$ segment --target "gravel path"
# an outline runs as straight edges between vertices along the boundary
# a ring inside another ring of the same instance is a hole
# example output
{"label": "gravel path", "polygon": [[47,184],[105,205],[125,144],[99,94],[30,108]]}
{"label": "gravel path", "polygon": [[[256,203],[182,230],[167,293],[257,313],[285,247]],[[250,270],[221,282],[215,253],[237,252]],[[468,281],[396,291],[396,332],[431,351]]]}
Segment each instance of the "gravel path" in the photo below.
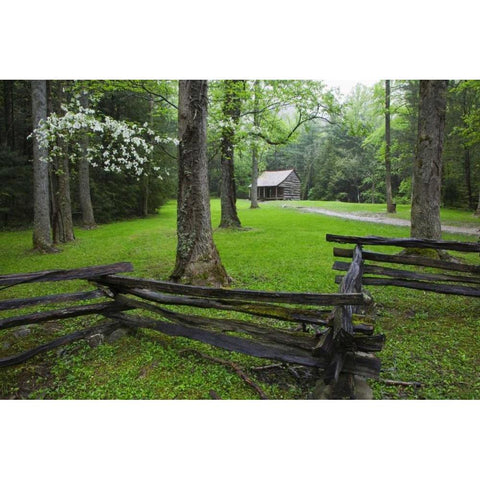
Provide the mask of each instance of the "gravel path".
{"label": "gravel path", "polygon": [[[337,217],[341,218],[374,223],[387,224],[397,226],[401,226],[410,227],[410,221],[403,219],[384,216],[380,214],[364,215],[360,215],[349,213],[338,212],[316,207],[295,207],[304,212],[320,214]],[[466,227],[446,225],[442,225],[442,231],[444,232],[464,234],[478,236],[480,235],[480,227]]]}

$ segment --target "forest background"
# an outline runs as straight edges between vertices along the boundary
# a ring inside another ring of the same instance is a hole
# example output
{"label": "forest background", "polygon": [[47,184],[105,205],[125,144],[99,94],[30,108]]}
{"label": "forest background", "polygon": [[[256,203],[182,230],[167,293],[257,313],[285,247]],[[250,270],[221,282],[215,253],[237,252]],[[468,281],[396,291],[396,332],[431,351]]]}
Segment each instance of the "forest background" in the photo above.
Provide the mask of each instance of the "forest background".
{"label": "forest background", "polygon": [[[411,202],[412,168],[417,139],[419,80],[389,80],[389,148],[386,152],[386,81],[381,80],[369,86],[358,84],[346,95],[322,81],[268,80],[228,82],[217,80],[209,84],[208,148],[209,188],[212,196],[220,196],[222,173],[221,159],[227,132],[231,130],[230,141],[235,152],[235,193],[237,198],[248,198],[254,161],[258,172],[294,168],[302,181],[301,198],[307,200],[331,200],[359,203],[386,203],[386,160],[389,164],[393,203],[406,204]],[[99,149],[90,160],[90,194],[96,222],[103,223],[155,213],[168,198],[176,198],[177,178],[177,114],[178,83],[174,80],[131,80],[81,81],[53,80],[48,82],[48,115],[61,118],[77,113],[81,107],[75,100],[81,95],[87,96],[92,117],[102,121],[106,118],[150,129],[150,135],[160,140],[149,154],[140,172],[122,164],[114,167],[112,160],[102,154],[110,140],[101,137]],[[33,218],[33,158],[31,82],[26,80],[1,80],[0,96],[0,181],[3,186],[0,198],[0,227],[6,229],[31,225]],[[446,125],[442,169],[441,206],[480,212],[480,80],[450,80],[448,85]],[[82,225],[81,186],[81,154],[75,156],[74,146],[79,143],[78,132],[56,125],[57,131],[64,137],[54,145],[69,161],[67,167],[55,164],[52,170],[69,175],[71,209],[74,222]],[[224,108],[227,88],[235,88],[238,99],[238,113],[236,121]],[[153,141],[147,133],[144,141]]]}

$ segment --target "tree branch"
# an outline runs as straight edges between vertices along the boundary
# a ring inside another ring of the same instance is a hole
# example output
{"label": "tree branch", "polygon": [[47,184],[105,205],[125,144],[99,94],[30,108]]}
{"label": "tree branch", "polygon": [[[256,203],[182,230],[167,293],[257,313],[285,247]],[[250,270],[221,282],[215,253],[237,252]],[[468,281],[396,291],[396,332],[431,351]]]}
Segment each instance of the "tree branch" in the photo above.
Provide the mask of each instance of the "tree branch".
{"label": "tree branch", "polygon": [[163,152],[164,153],[171,158],[175,160],[178,160],[177,156],[175,156],[171,154],[167,151],[163,145],[159,144],[158,145]]}
{"label": "tree branch", "polygon": [[131,81],[131,85],[137,86],[144,90],[148,94],[159,98],[163,101],[168,104],[172,107],[178,110],[178,106],[173,103],[164,96],[157,92],[155,92],[146,87],[143,83],[144,82],[141,82],[137,84],[133,81]]}
{"label": "tree branch", "polygon": [[302,119],[302,115],[301,112],[296,125],[289,133],[287,136],[280,140],[276,141],[270,139],[261,133],[252,133],[250,134],[256,136],[264,140],[268,144],[274,146],[282,145],[286,144],[298,128],[303,124],[309,121],[319,118],[325,120],[331,124],[335,124],[324,117],[319,115],[320,106],[317,106],[317,111],[313,114],[307,117]]}

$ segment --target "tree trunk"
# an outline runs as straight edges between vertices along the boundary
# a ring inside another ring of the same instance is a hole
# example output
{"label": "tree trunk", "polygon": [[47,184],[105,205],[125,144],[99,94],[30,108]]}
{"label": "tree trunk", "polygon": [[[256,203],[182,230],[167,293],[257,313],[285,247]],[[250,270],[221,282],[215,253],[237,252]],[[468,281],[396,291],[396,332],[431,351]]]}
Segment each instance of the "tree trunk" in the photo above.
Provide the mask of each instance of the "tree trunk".
{"label": "tree trunk", "polygon": [[239,121],[241,105],[241,98],[239,95],[239,89],[243,86],[243,81],[239,80],[224,80],[223,118],[228,123],[222,130],[221,155],[221,184],[220,188],[221,206],[221,221],[219,227],[224,228],[232,227],[237,228],[241,228],[241,223],[237,213],[236,204],[236,190],[234,172],[234,160],[235,128]]}
{"label": "tree trunk", "polygon": [[[62,153],[62,157],[56,160],[52,166],[53,174],[51,188],[53,193],[52,198],[52,219],[53,237],[54,243],[66,243],[74,240],[73,223],[71,206],[70,183],[70,173],[68,151],[68,145],[63,139],[58,138],[57,143]],[[51,101],[50,110],[60,115],[61,110],[61,106],[64,99],[63,89],[64,85],[62,81],[47,82],[55,85],[55,94],[50,97]]]}
{"label": "tree trunk", "polygon": [[250,208],[259,208],[258,201],[257,183],[258,179],[258,147],[254,144],[252,147],[252,171],[251,188],[250,195],[251,203]]}
{"label": "tree trunk", "polygon": [[[146,166],[146,168],[142,177],[142,205],[141,209],[143,217],[147,217],[149,212],[150,183],[149,179],[150,169]],[[150,123],[150,127],[153,131],[154,125],[154,100],[153,95],[150,95],[149,104],[150,112],[150,117],[149,121]]]}
{"label": "tree trunk", "polygon": [[[54,251],[52,245],[50,220],[49,211],[49,192],[48,163],[41,159],[47,155],[45,148],[41,147],[34,135],[33,142],[33,187],[34,215],[33,238],[33,248],[43,252],[50,252]],[[32,81],[32,107],[33,129],[37,128],[42,120],[45,120],[47,116],[47,93],[46,81],[41,80],[37,81]]]}
{"label": "tree trunk", "polygon": [[314,174],[313,169],[313,159],[315,158],[313,154],[312,153],[309,157],[307,166],[306,171],[305,185],[301,197],[302,200],[308,200],[308,195],[313,186],[313,178]]}
{"label": "tree trunk", "polygon": [[146,217],[148,216],[149,204],[149,178],[148,174],[144,174],[142,178],[142,217]]}
{"label": "tree trunk", "polygon": [[477,208],[475,214],[476,216],[480,216],[480,187],[479,185],[479,190],[478,201]]}
{"label": "tree trunk", "polygon": [[4,98],[4,116],[5,134],[5,138],[3,143],[12,150],[16,149],[15,148],[15,140],[14,117],[14,106],[13,102],[14,88],[14,80],[3,80]]}
{"label": "tree trunk", "polygon": [[470,151],[469,147],[465,146],[464,149],[464,161],[465,183],[467,191],[468,203],[470,209],[475,209],[475,200],[473,195],[471,177],[471,158]]}
{"label": "tree trunk", "polygon": [[58,241],[65,243],[75,240],[73,228],[73,223],[71,206],[70,183],[70,173],[68,156],[66,153],[59,162],[58,168],[56,171],[58,189],[56,193],[59,216],[58,231],[59,232]]}
{"label": "tree trunk", "polygon": [[89,173],[89,163],[86,157],[82,157],[79,161],[78,166],[78,175],[79,189],[80,203],[82,214],[82,224],[83,228],[88,229],[96,228],[96,224],[92,205],[90,188]]}
{"label": "tree trunk", "polygon": [[61,226],[61,219],[58,202],[58,175],[55,173],[58,168],[58,161],[55,161],[49,164],[49,174],[50,208],[50,219],[52,231],[53,243],[57,244],[61,242],[61,237],[63,230]]}
{"label": "tree trunk", "polygon": [[386,143],[385,150],[385,175],[386,191],[387,213],[396,213],[396,206],[393,202],[392,192],[391,175],[391,159],[390,155],[391,143],[390,114],[390,80],[386,80],[385,83],[385,139]]}
{"label": "tree trunk", "polygon": [[229,278],[222,264],[216,247],[213,241],[208,183],[208,166],[206,150],[207,106],[207,81],[201,80],[181,80],[179,84],[179,106],[178,111],[179,145],[178,194],[177,217],[177,244],[176,265],[171,277],[172,281],[202,285],[212,285],[221,286],[229,283]]}
{"label": "tree trunk", "polygon": [[[250,196],[251,202],[250,209],[259,208],[258,201],[257,189],[258,171],[258,146],[254,143],[252,147],[252,170],[251,189]],[[254,103],[253,124],[255,128],[259,126],[258,105],[258,96],[257,94],[259,86],[259,82],[257,79],[254,83]]]}
{"label": "tree trunk", "polygon": [[411,233],[412,238],[441,239],[441,233],[440,213],[442,160],[446,106],[447,81],[438,80],[436,81],[420,81],[420,95],[417,144],[417,150],[413,165],[412,186]]}
{"label": "tree trunk", "polygon": [[[82,157],[80,159],[78,163],[78,180],[80,204],[82,215],[82,224],[83,228],[88,229],[96,228],[96,226],[92,204],[89,176],[89,162],[87,156],[87,151],[89,143],[88,135],[84,135],[81,140]],[[89,103],[87,94],[85,91],[80,98],[81,107],[87,108]]]}
{"label": "tree trunk", "polygon": [[[371,189],[371,203],[374,204],[375,204],[376,187],[375,176],[375,172],[372,171],[371,176],[371,180],[372,184]],[[388,212],[391,213],[396,213],[395,210],[392,212]],[[388,201],[387,203],[387,212],[388,210]]]}

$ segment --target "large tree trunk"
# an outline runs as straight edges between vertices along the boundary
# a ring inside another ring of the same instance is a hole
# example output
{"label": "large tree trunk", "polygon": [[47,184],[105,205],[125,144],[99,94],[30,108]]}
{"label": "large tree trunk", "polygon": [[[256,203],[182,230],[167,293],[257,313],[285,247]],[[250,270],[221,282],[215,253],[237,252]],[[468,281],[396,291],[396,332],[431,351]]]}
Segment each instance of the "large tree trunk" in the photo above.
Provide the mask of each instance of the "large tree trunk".
{"label": "large tree trunk", "polygon": [[[89,170],[89,162],[87,158],[87,152],[89,141],[88,136],[84,135],[81,140],[82,157],[80,159],[78,163],[78,180],[80,204],[82,215],[82,224],[83,228],[88,229],[96,228],[96,224],[92,205],[91,196]],[[88,99],[88,95],[85,91],[80,98],[81,107],[87,108],[89,103]]]}
{"label": "large tree trunk", "polygon": [[[33,248],[43,252],[50,252],[54,251],[52,246],[50,216],[49,207],[49,190],[48,163],[40,159],[48,154],[44,148],[40,146],[34,135],[33,140],[33,185],[34,216],[33,239]],[[47,115],[47,90],[46,81],[41,80],[37,81],[32,81],[32,107],[33,129],[37,128],[40,122],[46,119]]]}
{"label": "large tree trunk", "polygon": [[385,83],[385,139],[386,143],[385,150],[385,175],[386,191],[387,213],[396,213],[396,206],[393,202],[391,178],[391,159],[390,155],[391,143],[390,114],[390,80],[386,80]]}
{"label": "large tree trunk", "polygon": [[224,228],[232,227],[237,228],[241,227],[241,223],[237,213],[236,204],[236,190],[234,172],[234,159],[235,127],[238,123],[240,115],[241,105],[241,98],[239,95],[239,89],[243,86],[243,81],[239,80],[224,80],[224,87],[223,112],[224,119],[228,122],[226,126],[222,128],[221,157],[221,184],[220,188],[221,206],[221,221],[219,227]]}
{"label": "large tree trunk", "polygon": [[177,221],[177,235],[178,239],[175,269],[171,276],[172,281],[201,285],[212,285],[221,286],[229,283],[229,278],[222,264],[216,247],[213,241],[208,183],[208,166],[206,150],[207,108],[207,81],[199,80],[184,80],[179,82],[179,105],[178,109],[179,147],[179,163]]}
{"label": "large tree trunk", "polygon": [[441,231],[440,214],[442,159],[446,106],[447,81],[438,80],[436,81],[420,81],[420,95],[417,146],[417,151],[413,166],[412,187],[411,232],[411,238],[441,239]]}
{"label": "large tree trunk", "polygon": [[[251,203],[250,208],[259,208],[258,201],[257,189],[258,173],[258,146],[254,143],[252,147],[252,169],[251,190],[250,195]],[[257,79],[254,83],[254,104],[253,123],[254,127],[258,127],[259,123],[259,116],[257,112],[258,108],[258,96],[257,94],[259,86],[259,82]]]}

